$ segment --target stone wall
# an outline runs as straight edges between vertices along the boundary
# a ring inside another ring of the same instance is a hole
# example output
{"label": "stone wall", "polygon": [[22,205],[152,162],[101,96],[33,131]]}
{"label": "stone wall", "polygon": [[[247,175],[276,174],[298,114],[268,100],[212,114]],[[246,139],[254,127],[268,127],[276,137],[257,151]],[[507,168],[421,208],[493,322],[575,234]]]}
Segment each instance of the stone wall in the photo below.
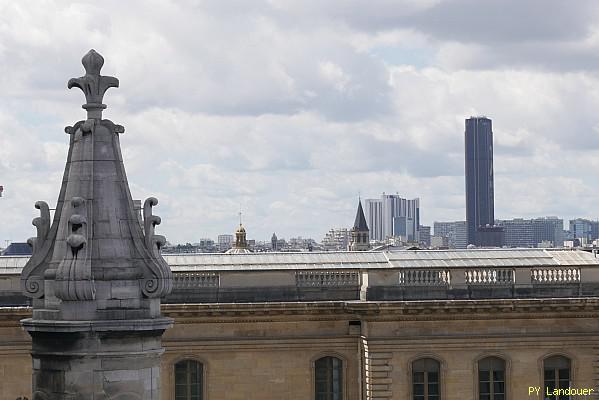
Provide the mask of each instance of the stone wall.
{"label": "stone wall", "polygon": [[[198,360],[204,364],[205,400],[224,399],[314,399],[313,361],[324,355],[334,355],[344,361],[344,400],[380,399],[409,400],[411,391],[410,362],[421,357],[433,357],[441,362],[442,399],[459,400],[475,398],[477,382],[477,360],[492,355],[506,359],[508,399],[528,398],[528,386],[542,386],[542,359],[550,355],[561,354],[572,359],[573,387],[597,388],[599,357],[599,298],[575,299],[398,302],[342,302],[163,305],[163,314],[175,318],[175,325],[163,337],[164,354],[161,361],[162,400],[174,400],[174,363],[184,359]],[[29,336],[18,326],[18,319],[28,316],[29,309],[2,308],[0,315],[0,398],[10,400],[30,395],[31,365]]]}

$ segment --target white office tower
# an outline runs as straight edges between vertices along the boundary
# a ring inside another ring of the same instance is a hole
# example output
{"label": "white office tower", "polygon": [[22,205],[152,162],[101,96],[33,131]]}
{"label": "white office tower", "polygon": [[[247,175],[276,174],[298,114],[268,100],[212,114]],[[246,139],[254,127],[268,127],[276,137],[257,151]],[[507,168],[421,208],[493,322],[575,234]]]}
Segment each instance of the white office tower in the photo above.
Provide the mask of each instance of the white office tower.
{"label": "white office tower", "polygon": [[398,195],[390,195],[383,193],[380,199],[366,199],[364,202],[365,217],[370,228],[370,235],[371,239],[381,241],[391,237],[398,237],[405,241],[412,241],[417,242],[419,239],[420,214],[419,209],[419,197],[411,200],[403,198]]}

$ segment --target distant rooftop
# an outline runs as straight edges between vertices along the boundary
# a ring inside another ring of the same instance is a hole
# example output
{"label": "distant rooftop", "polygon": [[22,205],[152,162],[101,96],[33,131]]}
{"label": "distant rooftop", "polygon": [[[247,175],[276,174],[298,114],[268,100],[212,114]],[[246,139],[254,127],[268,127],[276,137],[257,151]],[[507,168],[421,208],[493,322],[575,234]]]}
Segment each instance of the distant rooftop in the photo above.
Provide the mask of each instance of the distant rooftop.
{"label": "distant rooftop", "polygon": [[3,256],[30,256],[32,253],[32,247],[28,243],[12,242],[2,253]]}

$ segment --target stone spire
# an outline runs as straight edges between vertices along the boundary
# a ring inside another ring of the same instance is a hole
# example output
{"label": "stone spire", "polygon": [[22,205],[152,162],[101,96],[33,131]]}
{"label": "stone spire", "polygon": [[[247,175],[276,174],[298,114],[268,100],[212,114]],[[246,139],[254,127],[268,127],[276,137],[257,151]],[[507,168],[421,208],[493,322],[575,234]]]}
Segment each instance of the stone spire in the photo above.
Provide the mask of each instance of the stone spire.
{"label": "stone spire", "polygon": [[369,230],[364,214],[360,198],[353,228],[351,230],[351,236],[349,248],[350,251],[364,251],[370,249],[369,238]]}
{"label": "stone spire", "polygon": [[[132,399],[159,399],[156,377],[159,371],[160,339],[163,331],[172,324],[172,320],[160,316],[160,298],[170,293],[172,286],[171,271],[160,254],[160,249],[166,241],[165,237],[155,234],[155,228],[162,220],[151,211],[159,202],[151,196],[143,205],[143,231],[136,214],[124,168],[119,139],[125,128],[102,118],[104,92],[111,87],[119,87],[118,78],[99,75],[105,59],[92,49],[82,59],[86,75],[68,80],[68,88],[78,87],[85,93],[87,119],[64,128],[70,139],[66,164],[55,212],[51,223],[49,205],[41,200],[35,204],[41,215],[33,220],[38,235],[28,241],[33,247],[33,254],[20,276],[23,293],[33,299],[33,317],[22,322],[33,338],[32,356],[34,360],[33,399],[63,399],[75,394],[81,399],[116,398],[127,386]],[[124,373],[122,382],[116,370],[133,371],[133,375]],[[55,377],[57,368],[67,372]],[[142,341],[147,352],[139,353]],[[61,354],[58,358],[49,354]]]}

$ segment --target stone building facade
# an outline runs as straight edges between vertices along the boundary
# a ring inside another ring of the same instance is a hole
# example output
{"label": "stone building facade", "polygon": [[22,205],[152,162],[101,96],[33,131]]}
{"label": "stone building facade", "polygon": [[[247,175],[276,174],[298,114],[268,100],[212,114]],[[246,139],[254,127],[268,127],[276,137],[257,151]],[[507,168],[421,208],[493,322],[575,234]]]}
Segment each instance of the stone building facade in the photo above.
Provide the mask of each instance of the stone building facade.
{"label": "stone building facade", "polygon": [[[174,292],[163,301],[162,314],[175,320],[174,326],[164,334],[162,344],[165,350],[161,360],[161,399],[332,399],[349,400],[382,399],[544,399],[545,385],[597,391],[599,380],[599,260],[592,254],[579,251],[521,249],[501,250],[302,253],[165,255],[173,273]],[[0,265],[0,333],[0,398],[9,400],[31,395],[31,341],[18,322],[32,313],[26,302],[10,293],[22,259],[1,256]]]}

